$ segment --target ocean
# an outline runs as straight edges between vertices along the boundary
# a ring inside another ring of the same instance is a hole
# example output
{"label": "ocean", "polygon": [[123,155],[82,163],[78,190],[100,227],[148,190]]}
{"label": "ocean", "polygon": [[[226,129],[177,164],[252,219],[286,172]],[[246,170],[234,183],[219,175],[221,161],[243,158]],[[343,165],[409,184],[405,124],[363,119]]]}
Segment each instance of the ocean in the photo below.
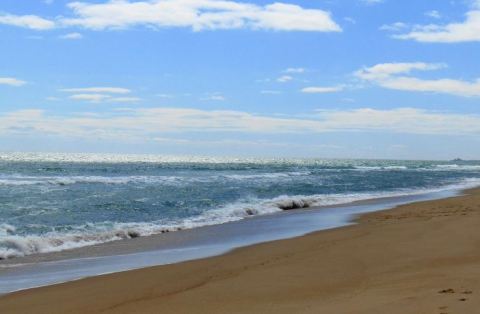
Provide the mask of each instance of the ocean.
{"label": "ocean", "polygon": [[0,153],[0,260],[46,252],[54,252],[119,240],[225,223],[290,210],[304,210],[311,207],[338,205],[369,199],[420,194],[445,190],[466,188],[480,185],[480,161],[327,160],[321,159],[294,159],[187,157],[146,155]]}

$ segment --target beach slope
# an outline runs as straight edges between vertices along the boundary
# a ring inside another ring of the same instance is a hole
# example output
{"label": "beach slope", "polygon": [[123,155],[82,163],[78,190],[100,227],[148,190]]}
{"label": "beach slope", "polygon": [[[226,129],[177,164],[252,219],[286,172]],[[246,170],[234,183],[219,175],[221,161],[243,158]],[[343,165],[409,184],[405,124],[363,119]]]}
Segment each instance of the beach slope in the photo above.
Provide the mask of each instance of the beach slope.
{"label": "beach slope", "polygon": [[239,249],[222,256],[172,265],[155,267],[95,277],[68,283],[13,293],[0,298],[0,313],[236,313],[478,313],[480,304],[480,190],[471,190],[464,196],[441,200],[411,204],[386,211],[368,214],[358,218],[358,224],[333,230],[323,231],[297,238],[272,242]]}

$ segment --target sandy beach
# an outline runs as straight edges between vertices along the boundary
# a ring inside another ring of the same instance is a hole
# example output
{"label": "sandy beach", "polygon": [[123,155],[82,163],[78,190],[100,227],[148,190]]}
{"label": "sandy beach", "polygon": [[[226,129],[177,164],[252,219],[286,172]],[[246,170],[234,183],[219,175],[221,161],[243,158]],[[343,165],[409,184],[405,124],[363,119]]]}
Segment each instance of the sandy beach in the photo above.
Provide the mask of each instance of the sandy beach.
{"label": "sandy beach", "polygon": [[333,230],[322,231],[292,239],[272,242],[239,249],[221,256],[166,266],[161,266],[95,277],[67,283],[9,294],[0,298],[0,313],[311,313],[476,313],[480,307],[480,235],[478,228],[480,221],[480,190],[466,191],[465,196],[441,200],[416,203],[385,211],[364,215],[358,218],[358,224]]}
{"label": "sandy beach", "polygon": [[332,1],[270,0],[0,0],[0,34],[5,43],[0,51],[0,314],[415,314],[480,314],[480,53],[480,0],[410,1],[370,0]]}

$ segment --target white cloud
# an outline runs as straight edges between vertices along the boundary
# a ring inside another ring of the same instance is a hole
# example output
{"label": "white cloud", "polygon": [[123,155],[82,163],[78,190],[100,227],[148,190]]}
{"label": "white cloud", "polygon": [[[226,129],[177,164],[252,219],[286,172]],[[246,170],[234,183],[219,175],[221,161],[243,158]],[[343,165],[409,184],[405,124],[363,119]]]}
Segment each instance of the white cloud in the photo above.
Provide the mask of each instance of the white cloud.
{"label": "white cloud", "polygon": [[470,82],[448,79],[428,80],[424,80],[416,78],[404,77],[400,77],[395,79],[387,81],[383,83],[384,87],[392,89],[409,91],[428,92],[451,94],[454,95],[467,97],[480,96],[480,79]]}
{"label": "white cloud", "polygon": [[81,101],[85,101],[95,103],[107,102],[116,103],[137,103],[141,101],[142,101],[142,99],[137,97],[112,97],[111,95],[101,94],[74,94],[68,97],[71,99]]}
{"label": "white cloud", "polygon": [[332,93],[341,91],[345,88],[343,86],[339,86],[323,87],[315,86],[317,87],[307,87],[302,89],[301,92],[304,93],[314,94],[323,93]]}
{"label": "white cloud", "polygon": [[480,121],[480,115],[454,114],[430,111],[414,108],[400,108],[388,110],[379,110],[368,108],[361,109],[329,112],[330,111],[319,111],[320,115],[326,118],[328,128],[355,131],[363,130],[364,131],[387,131],[399,133],[428,134],[478,134],[480,131],[480,125],[474,125]]}
{"label": "white cloud", "polygon": [[288,82],[293,80],[293,77],[289,75],[284,75],[277,78],[277,82],[284,83]]}
{"label": "white cloud", "polygon": [[141,101],[143,99],[136,97],[118,97],[113,95],[122,95],[131,93],[131,90],[129,89],[118,87],[87,87],[85,88],[75,88],[61,89],[60,91],[69,93],[73,94],[68,97],[74,100],[91,102],[94,103],[108,102],[121,103],[136,103]]}
{"label": "white cloud", "polygon": [[450,79],[422,79],[404,75],[416,70],[425,71],[438,70],[447,66],[443,64],[431,64],[416,62],[418,63],[392,63],[378,64],[372,67],[359,70],[354,74],[359,78],[377,84],[382,87],[390,89],[409,91],[426,92],[441,93],[467,97],[480,96],[480,79],[473,81],[466,81]]}
{"label": "white cloud", "polygon": [[142,1],[113,0],[103,3],[72,2],[68,6],[74,12],[74,17],[61,18],[60,22],[66,26],[80,26],[85,28],[98,30],[109,29],[121,29],[141,25],[163,28],[168,27],[189,27],[196,31],[220,29],[240,29],[244,28],[256,30],[299,31],[334,32],[342,31],[340,26],[333,21],[329,12],[318,9],[307,9],[294,4],[278,3],[268,4],[263,6],[252,3],[221,0],[162,0]]}
{"label": "white cloud", "polygon": [[466,19],[462,22],[453,23],[442,25],[437,24],[421,25],[416,26],[408,33],[400,35],[395,35],[394,38],[408,40],[413,40],[421,42],[440,43],[452,43],[463,42],[480,41],[480,0],[476,6],[470,11],[466,13]]}
{"label": "white cloud", "polygon": [[379,4],[384,2],[384,0],[359,0],[363,3],[368,5],[372,5]]}
{"label": "white cloud", "polygon": [[283,92],[276,90],[264,90],[260,91],[261,94],[270,95],[275,95],[280,94]]}
{"label": "white cloud", "polygon": [[220,95],[213,95],[208,99],[218,101],[224,101],[227,99],[224,96]]}
{"label": "white cloud", "polygon": [[117,94],[126,94],[131,93],[131,90],[125,88],[115,87],[88,87],[86,88],[75,88],[61,89],[60,91],[64,92],[73,93],[98,93]]}
{"label": "white cloud", "polygon": [[401,74],[407,74],[414,70],[419,70],[423,71],[440,69],[447,65],[441,64],[431,64],[419,62],[413,63],[388,63],[378,64],[374,66],[364,68],[354,73],[356,76],[363,79],[377,81],[391,78],[392,75]]}
{"label": "white cloud", "polygon": [[432,10],[427,12],[424,14],[428,17],[434,18],[435,19],[439,19],[443,16],[436,10]]}
{"label": "white cloud", "polygon": [[0,77],[0,85],[7,85],[17,87],[25,85],[28,82],[14,78],[8,77]]}
{"label": "white cloud", "polygon": [[175,97],[175,96],[171,94],[167,94],[163,93],[164,94],[157,94],[156,96],[160,98],[169,99],[171,99]]}
{"label": "white cloud", "polygon": [[83,37],[83,35],[77,32],[72,32],[74,33],[69,33],[61,36],[58,38],[70,40],[75,40],[82,39]]}
{"label": "white cloud", "polygon": [[122,103],[137,103],[142,101],[142,99],[138,97],[113,97],[108,99],[109,102]]}
{"label": "white cloud", "polygon": [[288,73],[294,73],[298,74],[303,73],[307,70],[304,68],[299,67],[297,68],[288,68],[283,72]]}
{"label": "white cloud", "polygon": [[4,14],[0,13],[0,24],[2,24],[32,29],[35,30],[47,30],[55,28],[55,22],[33,15],[21,15],[23,16],[8,14]]}
{"label": "white cloud", "polygon": [[408,25],[404,23],[400,22],[395,22],[397,23],[382,25],[379,29],[384,31],[397,32],[402,30],[408,27]]}
{"label": "white cloud", "polygon": [[208,101],[225,101],[226,99],[227,98],[219,93],[207,93],[205,97],[204,97],[199,100]]}
{"label": "white cloud", "polygon": [[119,139],[134,138],[151,139],[162,138],[164,133],[203,132],[231,132],[254,133],[306,133],[374,131],[419,134],[480,135],[480,116],[471,114],[458,114],[429,111],[413,108],[400,108],[388,110],[365,108],[350,110],[319,110],[305,118],[269,116],[258,115],[239,111],[214,111],[186,108],[141,108],[91,115],[79,114],[67,116],[56,115],[40,110],[21,110],[0,114],[0,134],[17,133],[20,126],[32,135],[46,134],[66,137],[99,138]]}
{"label": "white cloud", "polygon": [[111,98],[111,96],[103,94],[74,94],[70,96],[69,97],[69,98],[75,100],[92,102],[97,103],[104,101]]}

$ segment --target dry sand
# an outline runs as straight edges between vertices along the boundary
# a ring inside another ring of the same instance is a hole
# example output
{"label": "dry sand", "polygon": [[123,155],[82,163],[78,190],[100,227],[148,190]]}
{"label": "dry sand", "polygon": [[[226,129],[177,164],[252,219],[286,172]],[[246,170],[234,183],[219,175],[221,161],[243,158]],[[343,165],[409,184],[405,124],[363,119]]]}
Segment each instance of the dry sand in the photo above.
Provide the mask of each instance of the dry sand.
{"label": "dry sand", "polygon": [[467,196],[408,205],[391,210],[365,215],[358,219],[359,224],[343,228],[319,232],[298,238],[262,244],[236,250],[223,256],[96,277],[58,285],[13,293],[0,298],[0,313],[242,313],[415,313],[480,313],[480,190],[471,190]]}

